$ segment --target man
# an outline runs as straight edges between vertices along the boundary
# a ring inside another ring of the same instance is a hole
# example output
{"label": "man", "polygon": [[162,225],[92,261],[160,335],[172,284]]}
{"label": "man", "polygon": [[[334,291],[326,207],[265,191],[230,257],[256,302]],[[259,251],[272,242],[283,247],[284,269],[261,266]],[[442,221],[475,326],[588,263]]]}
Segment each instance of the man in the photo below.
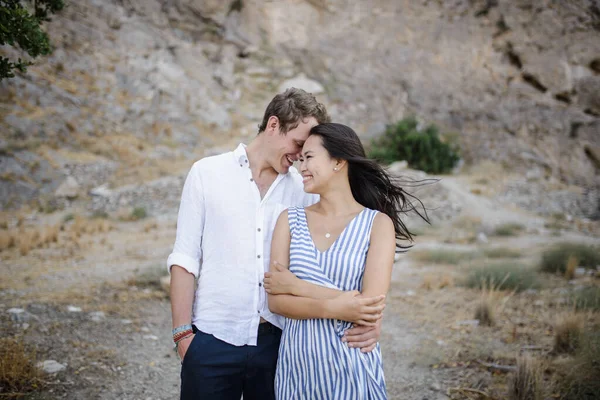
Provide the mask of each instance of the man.
{"label": "man", "polygon": [[[283,318],[269,311],[263,284],[264,274],[269,268],[271,234],[280,212],[291,206],[307,206],[316,202],[318,198],[303,191],[302,178],[292,165],[297,159],[312,127],[330,120],[325,108],[308,92],[293,88],[275,96],[266,109],[257,137],[247,147],[240,144],[234,151],[202,159],[194,164],[185,181],[178,217],[176,242],[167,262],[171,275],[171,298],[174,340],[182,360],[181,383],[181,399],[239,400],[243,393],[244,400],[274,399],[274,379]],[[332,310],[351,309],[359,312],[376,301],[341,295],[337,300],[315,301],[315,318],[323,314],[326,307],[330,316]],[[379,338],[379,329],[358,327],[347,338],[349,345],[369,349]]]}

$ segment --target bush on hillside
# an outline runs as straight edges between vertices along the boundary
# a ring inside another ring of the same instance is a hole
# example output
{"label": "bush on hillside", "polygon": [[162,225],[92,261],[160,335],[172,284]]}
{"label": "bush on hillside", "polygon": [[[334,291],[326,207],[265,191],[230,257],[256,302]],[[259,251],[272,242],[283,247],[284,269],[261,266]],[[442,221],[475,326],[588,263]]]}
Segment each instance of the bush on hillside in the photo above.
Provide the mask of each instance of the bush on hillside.
{"label": "bush on hillside", "polygon": [[418,121],[414,118],[406,118],[393,125],[388,126],[382,136],[372,141],[370,150],[369,157],[386,164],[403,160],[407,161],[410,167],[430,173],[447,173],[458,163],[459,156],[455,147],[440,140],[438,129],[435,125],[429,125],[422,130],[418,130]]}

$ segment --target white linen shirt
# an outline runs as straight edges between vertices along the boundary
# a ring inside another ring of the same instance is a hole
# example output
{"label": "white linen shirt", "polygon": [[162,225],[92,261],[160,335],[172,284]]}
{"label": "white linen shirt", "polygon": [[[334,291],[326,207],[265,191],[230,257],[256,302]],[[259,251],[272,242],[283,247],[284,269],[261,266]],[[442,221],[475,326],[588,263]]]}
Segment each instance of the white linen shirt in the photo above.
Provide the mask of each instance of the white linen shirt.
{"label": "white linen shirt", "polygon": [[262,200],[258,187],[253,180],[244,144],[240,144],[234,151],[201,159],[192,166],[184,184],[178,217],[176,238],[173,250],[167,261],[169,272],[172,265],[178,265],[194,275],[198,280],[193,309],[192,323],[200,330],[233,345],[256,345],[260,317],[283,329],[284,318],[269,311],[266,293],[263,286],[264,272],[269,270],[271,238],[276,221],[281,212],[291,206],[308,206],[318,201],[318,196],[304,193],[301,174],[292,166],[287,174],[279,174]]}

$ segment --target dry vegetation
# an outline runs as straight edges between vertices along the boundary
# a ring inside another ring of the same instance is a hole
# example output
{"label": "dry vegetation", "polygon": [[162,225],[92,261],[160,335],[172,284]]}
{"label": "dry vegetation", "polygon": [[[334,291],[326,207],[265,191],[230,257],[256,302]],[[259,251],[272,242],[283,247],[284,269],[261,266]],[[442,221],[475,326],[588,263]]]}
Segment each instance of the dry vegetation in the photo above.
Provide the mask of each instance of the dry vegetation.
{"label": "dry vegetation", "polygon": [[[599,265],[597,247],[580,244],[558,243],[524,251],[506,246],[475,246],[475,250],[461,250],[437,249],[416,251],[408,256],[417,263],[417,268],[426,270],[420,289],[426,290],[413,296],[400,296],[407,317],[420,320],[430,334],[446,344],[419,351],[419,359],[427,360],[432,369],[442,369],[452,376],[456,386],[446,389],[446,395],[453,399],[537,399],[560,398],[574,400],[600,398],[600,387],[591,376],[599,371],[600,357],[595,339],[600,328],[600,282],[592,271],[581,275],[581,268],[591,271]],[[478,230],[479,220],[463,219],[455,223],[454,228],[463,231]],[[510,240],[513,234],[522,235],[522,227],[501,226],[500,240]],[[440,285],[441,280],[449,276],[462,285]],[[402,292],[398,282],[392,291]]]}
{"label": "dry vegetation", "polygon": [[40,388],[42,383],[39,372],[35,365],[36,359],[36,353],[25,345],[21,337],[5,337],[0,339],[0,397],[18,397],[26,392]]}

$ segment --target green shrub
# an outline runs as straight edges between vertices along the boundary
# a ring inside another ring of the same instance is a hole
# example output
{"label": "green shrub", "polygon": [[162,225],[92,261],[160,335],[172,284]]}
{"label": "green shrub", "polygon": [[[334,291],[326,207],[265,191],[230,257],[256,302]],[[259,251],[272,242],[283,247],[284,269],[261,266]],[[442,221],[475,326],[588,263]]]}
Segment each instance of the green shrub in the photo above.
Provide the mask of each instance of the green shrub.
{"label": "green shrub", "polygon": [[477,258],[481,256],[480,253],[476,252],[459,251],[451,250],[435,249],[437,250],[432,250],[419,252],[414,255],[415,258],[420,261],[441,264],[449,264],[454,265],[458,264],[463,261],[472,260]]}
{"label": "green shrub", "polygon": [[589,286],[575,292],[572,297],[572,302],[577,310],[585,310],[583,309],[598,311],[600,310],[600,287]]}
{"label": "green shrub", "polygon": [[600,264],[600,247],[574,243],[561,243],[555,247],[545,251],[542,255],[542,259],[540,265],[540,269],[545,272],[564,274],[566,270],[568,259],[572,256],[576,258],[580,267],[593,268]]}
{"label": "green shrub", "polygon": [[591,400],[600,398],[600,366],[600,332],[597,330],[593,330],[584,334],[578,351],[575,358],[568,367],[565,374],[559,385],[561,393],[561,399],[570,400]]}
{"label": "green shrub", "polygon": [[66,215],[63,218],[63,222],[68,222],[72,220],[74,220],[75,216],[73,213],[70,213]]}
{"label": "green shrub", "polygon": [[146,209],[143,207],[137,207],[132,211],[131,218],[133,220],[138,220],[146,218],[148,215]]}
{"label": "green shrub", "polygon": [[438,130],[435,125],[430,125],[421,131],[417,129],[418,123],[414,117],[404,119],[393,125],[388,126],[382,136],[372,141],[369,156],[383,163],[391,163],[395,161],[406,160],[410,167],[430,173],[443,173],[448,172],[455,166],[459,159],[455,146],[442,142],[439,137]]}
{"label": "green shrub", "polygon": [[524,226],[520,224],[516,223],[506,223],[501,225],[500,225],[495,228],[494,233],[495,236],[516,236],[521,233],[524,229]]}
{"label": "green shrub", "polygon": [[109,216],[107,212],[106,211],[102,211],[98,210],[93,212],[91,217],[94,219],[107,219]]}
{"label": "green shrub", "polygon": [[525,265],[509,263],[493,263],[471,270],[467,276],[466,285],[472,288],[494,288],[498,290],[510,290],[521,291],[532,288],[536,288],[540,286],[537,276],[534,270]]}
{"label": "green shrub", "polygon": [[148,268],[141,271],[138,271],[136,275],[128,280],[128,284],[131,286],[135,286],[143,288],[161,289],[161,278],[169,274],[166,269],[161,265],[157,265]]}
{"label": "green shrub", "polygon": [[489,258],[517,258],[521,257],[521,253],[517,250],[509,248],[499,247],[489,248],[483,251],[484,255]]}

